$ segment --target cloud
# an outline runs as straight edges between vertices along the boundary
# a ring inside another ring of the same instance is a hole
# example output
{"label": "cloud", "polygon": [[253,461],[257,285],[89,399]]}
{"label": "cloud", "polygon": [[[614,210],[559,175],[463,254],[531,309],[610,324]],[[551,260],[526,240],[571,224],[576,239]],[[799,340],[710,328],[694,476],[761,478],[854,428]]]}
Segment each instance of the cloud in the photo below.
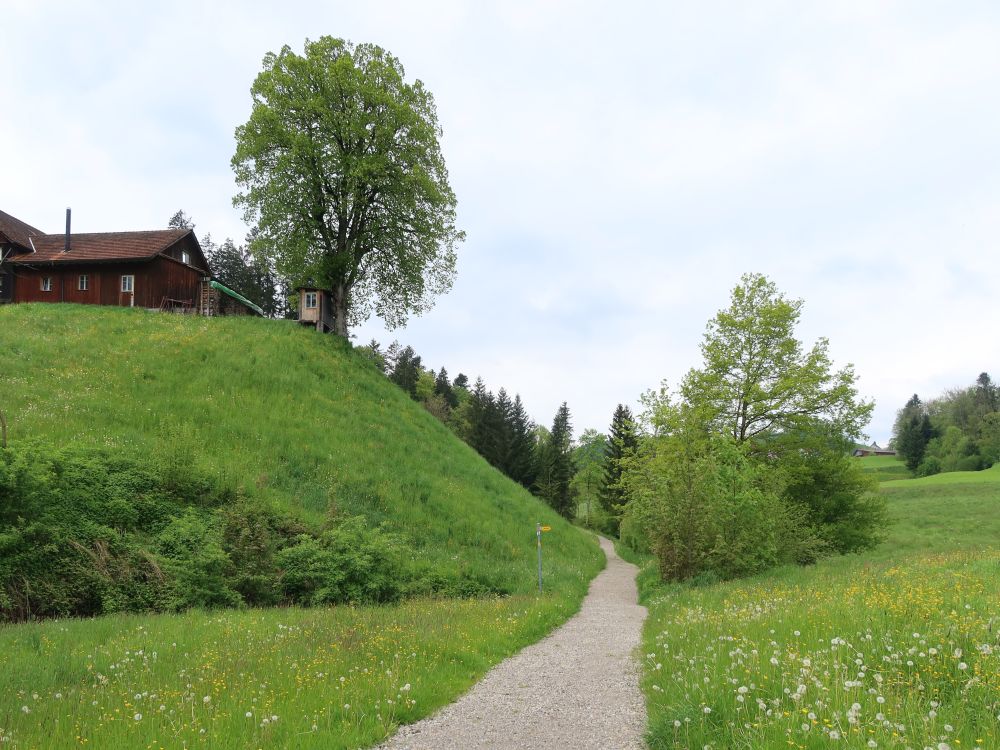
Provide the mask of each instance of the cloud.
{"label": "cloud", "polygon": [[468,232],[453,292],[406,329],[388,334],[375,322],[359,330],[359,339],[400,337],[434,366],[483,375],[491,386],[521,393],[535,418],[547,424],[561,401],[568,400],[577,426],[606,428],[616,402],[629,402],[665,377],[675,383],[697,362],[703,328],[744,271],[767,272],[787,294],[806,299],[802,338],[828,337],[838,363],[854,362],[862,391],[878,402],[870,433],[884,443],[895,411],[916,390],[923,398],[968,382],[997,360],[1000,347],[988,333],[1000,324],[992,292],[1000,281],[997,245],[1000,198],[1000,101],[992,94],[1000,69],[1000,10],[987,1],[951,6],[919,2],[758,3],[434,2],[317,3],[289,0],[277,12],[271,2],[169,4],[18,2],[6,6],[5,54],[0,65],[0,150],[8,179],[0,190],[0,207],[44,229],[58,229],[67,204],[80,231],[160,227],[180,207],[196,219],[199,231],[241,239],[247,230],[231,203],[233,131],[249,115],[249,88],[265,53],[327,34],[380,43],[435,93],[462,228]]}

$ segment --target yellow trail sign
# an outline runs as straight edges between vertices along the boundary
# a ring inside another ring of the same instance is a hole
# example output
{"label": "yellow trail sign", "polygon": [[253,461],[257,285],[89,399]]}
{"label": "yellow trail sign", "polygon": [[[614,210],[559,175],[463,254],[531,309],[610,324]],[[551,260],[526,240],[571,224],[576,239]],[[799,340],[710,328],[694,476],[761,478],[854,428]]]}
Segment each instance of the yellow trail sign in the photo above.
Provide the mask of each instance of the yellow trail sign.
{"label": "yellow trail sign", "polygon": [[540,529],[542,532],[546,532],[551,531],[551,526],[541,526]]}

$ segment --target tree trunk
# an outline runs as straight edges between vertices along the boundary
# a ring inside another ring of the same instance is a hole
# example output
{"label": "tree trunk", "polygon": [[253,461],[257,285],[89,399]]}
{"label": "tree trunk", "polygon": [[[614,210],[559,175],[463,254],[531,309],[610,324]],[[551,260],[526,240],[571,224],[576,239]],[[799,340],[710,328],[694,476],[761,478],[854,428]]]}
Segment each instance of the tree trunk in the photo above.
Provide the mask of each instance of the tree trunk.
{"label": "tree trunk", "polygon": [[334,318],[334,333],[348,339],[347,316],[347,292],[343,284],[337,284],[333,286],[332,295],[332,303]]}

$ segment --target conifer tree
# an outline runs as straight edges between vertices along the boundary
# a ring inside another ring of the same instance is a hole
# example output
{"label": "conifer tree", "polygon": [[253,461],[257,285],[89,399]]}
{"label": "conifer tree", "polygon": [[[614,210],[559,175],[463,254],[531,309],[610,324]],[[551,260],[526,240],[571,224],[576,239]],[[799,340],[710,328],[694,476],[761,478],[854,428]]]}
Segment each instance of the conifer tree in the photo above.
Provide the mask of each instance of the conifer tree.
{"label": "conifer tree", "polygon": [[407,346],[398,352],[395,358],[393,368],[388,378],[398,385],[414,399],[418,399],[417,390],[417,384],[422,371],[421,362],[421,357],[416,354],[412,347]]}
{"label": "conifer tree", "polygon": [[527,414],[519,395],[515,395],[514,401],[511,407],[509,426],[510,432],[510,440],[508,449],[506,474],[529,489],[535,482],[535,447],[534,426]]}
{"label": "conifer tree", "polygon": [[435,384],[434,393],[442,397],[449,407],[453,409],[458,406],[459,401],[449,380],[447,371],[443,366],[435,379]]}
{"label": "conifer tree", "polygon": [[623,469],[622,459],[634,454],[638,446],[638,438],[634,419],[630,409],[619,403],[613,415],[604,467],[604,476],[599,495],[603,506],[614,520],[615,532],[617,531],[627,498],[625,491],[621,484]]}
{"label": "conifer tree", "polygon": [[542,446],[539,467],[538,493],[550,506],[566,518],[572,518],[574,514],[573,500],[570,490],[570,483],[573,474],[572,457],[572,440],[570,415],[567,403],[563,402],[556,414],[550,434]]}

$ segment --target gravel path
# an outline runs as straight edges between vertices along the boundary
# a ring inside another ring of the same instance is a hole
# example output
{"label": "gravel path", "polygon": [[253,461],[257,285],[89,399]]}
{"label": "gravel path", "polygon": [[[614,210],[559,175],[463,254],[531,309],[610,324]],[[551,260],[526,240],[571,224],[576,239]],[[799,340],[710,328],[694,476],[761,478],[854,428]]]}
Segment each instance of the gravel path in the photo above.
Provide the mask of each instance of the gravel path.
{"label": "gravel path", "polygon": [[474,748],[579,749],[591,748],[605,750],[642,748],[646,719],[644,702],[638,686],[638,665],[634,659],[647,609],[636,604],[635,566],[620,560],[609,541],[600,539],[608,560],[607,568],[594,579],[580,612],[549,636],[494,667],[471,691],[433,716],[404,727],[379,750],[466,750]]}

